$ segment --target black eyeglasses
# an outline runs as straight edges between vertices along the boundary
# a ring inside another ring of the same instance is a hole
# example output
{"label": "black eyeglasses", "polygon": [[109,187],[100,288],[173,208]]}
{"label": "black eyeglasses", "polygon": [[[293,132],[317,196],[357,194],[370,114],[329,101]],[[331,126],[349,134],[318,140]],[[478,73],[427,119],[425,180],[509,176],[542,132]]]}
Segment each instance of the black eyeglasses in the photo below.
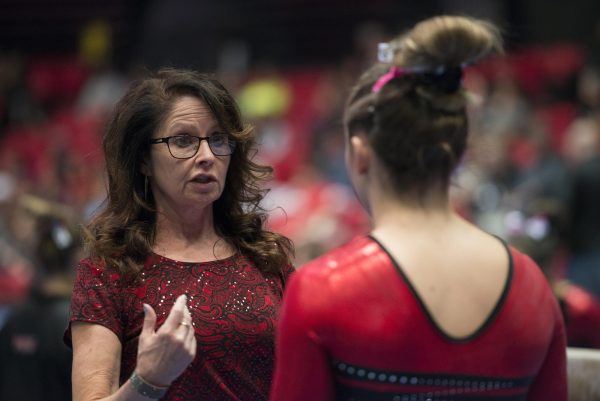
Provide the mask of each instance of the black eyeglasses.
{"label": "black eyeglasses", "polygon": [[216,156],[227,156],[232,154],[235,148],[235,141],[230,138],[228,134],[222,133],[218,133],[207,137],[203,137],[188,135],[180,135],[158,138],[151,140],[150,144],[166,143],[172,157],[179,159],[188,159],[194,157],[198,151],[202,141],[206,140],[212,153]]}

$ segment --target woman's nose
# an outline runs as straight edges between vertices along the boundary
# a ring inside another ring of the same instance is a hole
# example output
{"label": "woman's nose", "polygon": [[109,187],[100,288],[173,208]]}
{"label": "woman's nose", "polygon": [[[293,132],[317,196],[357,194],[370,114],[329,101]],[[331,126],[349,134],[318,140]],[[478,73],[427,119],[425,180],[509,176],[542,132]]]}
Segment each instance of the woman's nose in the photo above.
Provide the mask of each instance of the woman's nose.
{"label": "woman's nose", "polygon": [[213,162],[215,157],[208,143],[208,141],[204,140],[200,142],[198,151],[196,154],[195,158],[197,162],[203,162],[205,163],[210,161],[211,163]]}

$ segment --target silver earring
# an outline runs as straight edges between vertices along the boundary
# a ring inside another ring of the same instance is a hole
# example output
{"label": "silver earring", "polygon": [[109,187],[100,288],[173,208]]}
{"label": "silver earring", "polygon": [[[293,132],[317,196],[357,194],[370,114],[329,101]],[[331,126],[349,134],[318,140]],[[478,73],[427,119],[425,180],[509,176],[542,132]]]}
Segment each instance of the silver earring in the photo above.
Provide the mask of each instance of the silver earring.
{"label": "silver earring", "polygon": [[144,182],[144,200],[147,200],[148,198],[147,194],[148,190],[148,176],[143,176],[145,177]]}

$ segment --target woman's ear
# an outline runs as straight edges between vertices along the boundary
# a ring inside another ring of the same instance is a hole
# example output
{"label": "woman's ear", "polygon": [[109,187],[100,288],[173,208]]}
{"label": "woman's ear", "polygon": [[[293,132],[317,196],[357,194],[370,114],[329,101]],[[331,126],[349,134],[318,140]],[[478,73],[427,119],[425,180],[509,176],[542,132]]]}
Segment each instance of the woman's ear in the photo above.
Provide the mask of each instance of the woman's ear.
{"label": "woman's ear", "polygon": [[357,173],[362,174],[366,174],[369,170],[371,162],[371,149],[366,137],[366,136],[358,134],[359,135],[353,135],[350,139],[350,143],[352,158],[354,159],[352,163],[355,168]]}

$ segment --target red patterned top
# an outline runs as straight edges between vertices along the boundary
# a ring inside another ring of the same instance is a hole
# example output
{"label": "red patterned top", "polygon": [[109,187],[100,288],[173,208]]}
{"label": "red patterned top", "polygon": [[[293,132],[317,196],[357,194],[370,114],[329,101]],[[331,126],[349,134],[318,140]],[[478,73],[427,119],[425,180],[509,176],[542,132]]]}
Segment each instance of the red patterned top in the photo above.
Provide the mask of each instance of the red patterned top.
{"label": "red patterned top", "polygon": [[[186,293],[198,344],[197,356],[192,363],[171,386],[162,400],[183,401],[202,399],[248,401],[267,400],[273,370],[275,325],[285,283],[293,270],[292,266],[286,267],[281,275],[268,276],[260,272],[247,257],[238,254],[226,259],[201,263],[180,262],[156,255],[149,257],[141,273],[141,279],[138,283],[125,282],[116,271],[100,266],[89,259],[82,260],[78,266],[71,304],[71,321],[89,322],[105,326],[116,334],[122,343],[122,354],[120,380],[121,385],[127,380],[135,368],[139,335],[143,324],[144,315],[142,307],[143,302],[150,304],[157,313],[157,327],[163,324],[177,297],[182,293]],[[67,345],[71,343],[70,326],[64,335]]]}
{"label": "red patterned top", "polygon": [[502,295],[484,324],[473,334],[464,338],[451,337],[438,326],[408,278],[383,247],[371,238],[365,236],[333,251],[299,269],[287,287],[278,328],[276,366],[271,401],[368,401],[566,401],[566,350],[563,321],[557,302],[543,274],[531,259],[513,249],[507,250],[510,256],[509,275]]}

